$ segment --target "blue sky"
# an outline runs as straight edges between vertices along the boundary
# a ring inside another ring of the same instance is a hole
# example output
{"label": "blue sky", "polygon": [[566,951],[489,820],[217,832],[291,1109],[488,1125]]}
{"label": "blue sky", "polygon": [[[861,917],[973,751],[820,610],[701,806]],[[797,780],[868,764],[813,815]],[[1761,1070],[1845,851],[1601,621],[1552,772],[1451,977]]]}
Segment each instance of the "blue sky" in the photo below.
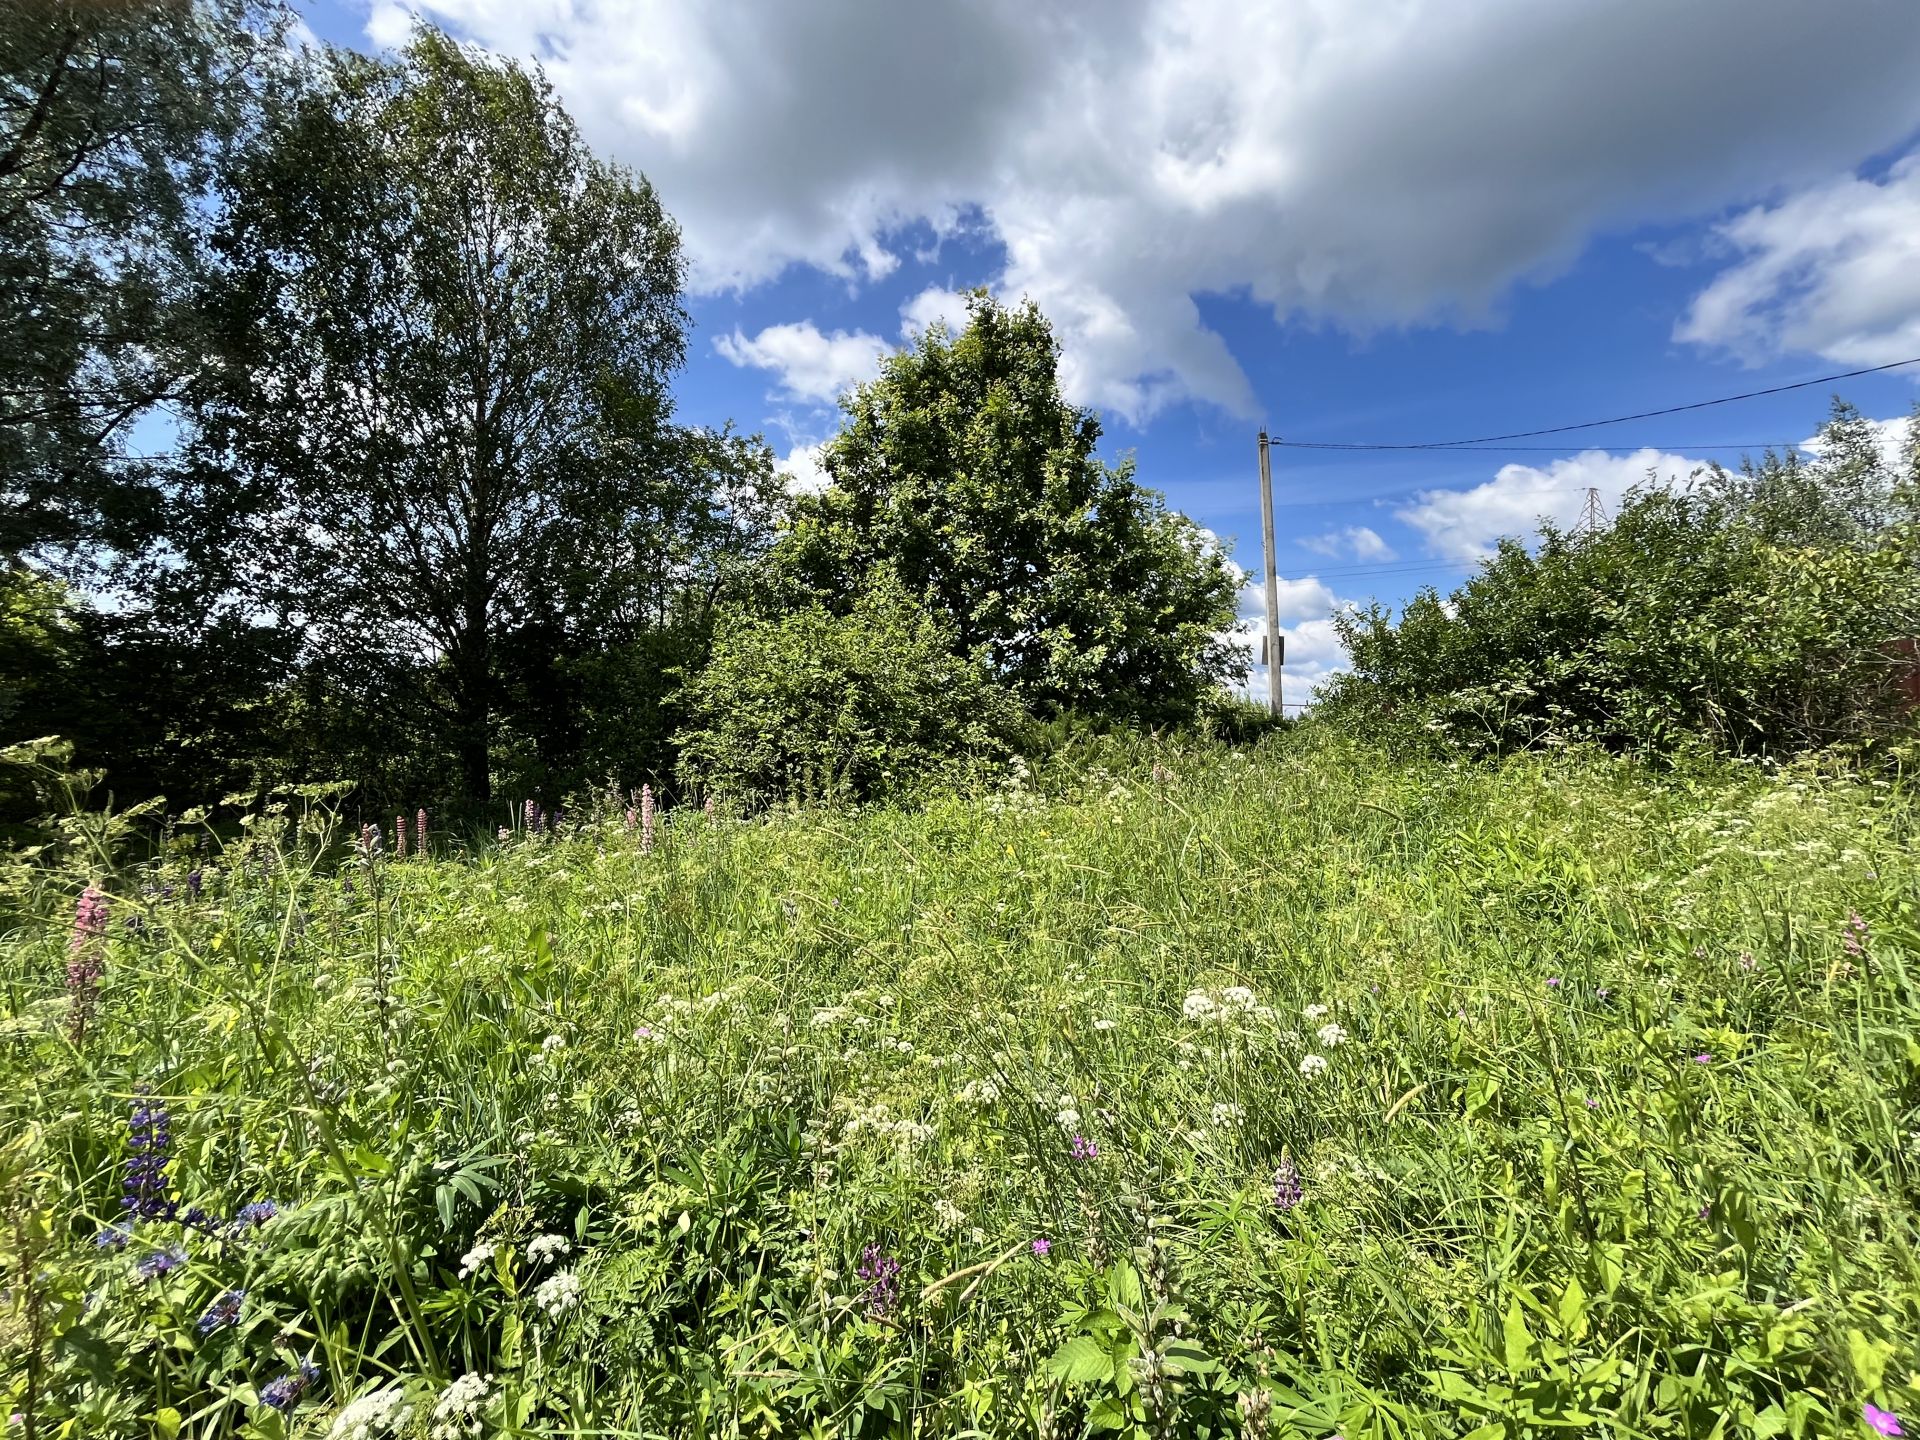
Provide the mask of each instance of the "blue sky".
{"label": "blue sky", "polygon": [[[696,328],[677,393],[683,418],[763,431],[803,484],[812,446],[835,428],[832,395],[971,285],[1038,299],[1061,333],[1069,393],[1102,411],[1108,458],[1134,452],[1143,478],[1258,567],[1255,437],[1403,442],[1503,433],[1675,405],[1920,355],[1920,7],[1907,0],[1691,0],[1685,7],[1647,0],[1393,0],[1365,8],[1331,0],[1252,8],[1240,0],[933,0],[898,7],[843,0],[310,0],[301,10],[319,38],[370,50],[398,42],[416,12],[476,44],[542,64],[593,145],[649,175],[685,230]],[[1336,605],[1450,586],[1499,535],[1577,513],[1591,484],[1609,505],[1649,468],[1681,476],[1721,445],[1802,441],[1824,417],[1830,394],[1818,388],[1575,436],[1563,449],[1380,456],[1277,451],[1275,475],[1290,702],[1340,662],[1327,619]],[[1920,365],[1838,386],[1871,417],[1898,420],[1920,395]]]}

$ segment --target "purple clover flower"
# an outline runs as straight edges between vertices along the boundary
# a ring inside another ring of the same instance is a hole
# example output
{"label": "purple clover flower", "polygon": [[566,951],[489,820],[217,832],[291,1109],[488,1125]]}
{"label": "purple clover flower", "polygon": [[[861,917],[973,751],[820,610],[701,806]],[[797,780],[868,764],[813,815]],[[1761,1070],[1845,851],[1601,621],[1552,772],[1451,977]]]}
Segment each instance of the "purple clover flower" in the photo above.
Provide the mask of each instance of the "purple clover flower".
{"label": "purple clover flower", "polygon": [[878,1242],[863,1247],[861,1264],[856,1269],[857,1277],[868,1284],[865,1293],[868,1316],[877,1319],[886,1318],[892,1311],[898,1297],[898,1277],[902,1271],[899,1261],[886,1253]]}
{"label": "purple clover flower", "polygon": [[1071,1155],[1074,1160],[1083,1163],[1097,1159],[1099,1153],[1097,1143],[1076,1133],[1071,1140]]}
{"label": "purple clover flower", "polygon": [[1562,977],[1556,976],[1552,976],[1547,979],[1545,983],[1548,988],[1557,989],[1561,987],[1563,983]]}
{"label": "purple clover flower", "polygon": [[1702,1052],[1693,1056],[1693,1063],[1702,1066],[1711,1065],[1713,1058],[1711,1052]]}
{"label": "purple clover flower", "polygon": [[219,1296],[197,1320],[195,1329],[204,1338],[221,1329],[237,1323],[244,1304],[246,1291],[232,1288]]}
{"label": "purple clover flower", "polygon": [[1047,1237],[1041,1236],[1033,1239],[1030,1246],[1032,1254],[1037,1258],[1046,1258],[1050,1252],[1051,1242]]}

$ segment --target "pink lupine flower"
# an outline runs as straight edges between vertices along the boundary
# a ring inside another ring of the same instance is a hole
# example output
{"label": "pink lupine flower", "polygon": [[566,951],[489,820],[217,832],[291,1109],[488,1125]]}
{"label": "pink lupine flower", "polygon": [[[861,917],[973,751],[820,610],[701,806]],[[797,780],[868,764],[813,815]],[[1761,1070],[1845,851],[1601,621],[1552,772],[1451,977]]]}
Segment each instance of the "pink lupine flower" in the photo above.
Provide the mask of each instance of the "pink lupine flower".
{"label": "pink lupine flower", "polygon": [[655,804],[650,785],[642,785],[641,790],[640,808],[641,830],[641,847],[643,852],[648,852],[653,848],[655,832]]}
{"label": "pink lupine flower", "polygon": [[422,857],[426,856],[428,848],[427,838],[428,834],[428,819],[427,812],[424,807],[417,809],[415,821],[416,853]]}

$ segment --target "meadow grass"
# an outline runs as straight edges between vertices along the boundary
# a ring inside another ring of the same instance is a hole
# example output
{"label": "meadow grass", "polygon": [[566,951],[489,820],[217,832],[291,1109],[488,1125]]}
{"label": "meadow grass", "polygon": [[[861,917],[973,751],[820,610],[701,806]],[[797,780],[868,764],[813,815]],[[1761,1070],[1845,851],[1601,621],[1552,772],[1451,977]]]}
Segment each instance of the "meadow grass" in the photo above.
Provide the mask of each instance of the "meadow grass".
{"label": "meadow grass", "polygon": [[[726,1435],[1833,1436],[1920,1420],[1920,1186],[1913,802],[1901,787],[1804,768],[1656,775],[1622,761],[1560,754],[1490,766],[1394,765],[1301,733],[1257,750],[1137,748],[912,810],[664,815],[651,848],[612,802],[552,833],[432,847],[431,857],[353,854],[323,811],[275,806],[222,846],[182,828],[151,862],[36,874],[38,913],[4,942],[5,1402],[32,1436]],[[73,918],[84,879],[106,893],[103,921]]]}

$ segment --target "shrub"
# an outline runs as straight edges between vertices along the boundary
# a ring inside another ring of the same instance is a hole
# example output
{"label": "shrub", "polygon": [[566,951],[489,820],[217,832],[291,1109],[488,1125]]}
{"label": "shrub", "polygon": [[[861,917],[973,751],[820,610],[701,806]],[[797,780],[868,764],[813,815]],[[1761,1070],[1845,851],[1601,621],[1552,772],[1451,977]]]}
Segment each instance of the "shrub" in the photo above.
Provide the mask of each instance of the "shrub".
{"label": "shrub", "polygon": [[770,618],[740,614],[721,626],[710,661],[687,687],[688,726],[677,738],[683,784],[759,803],[782,797],[869,799],[887,797],[935,775],[950,778],[969,761],[1003,755],[1018,711],[978,658],[955,655],[951,631],[889,578],[876,582],[843,617],[813,603]]}

